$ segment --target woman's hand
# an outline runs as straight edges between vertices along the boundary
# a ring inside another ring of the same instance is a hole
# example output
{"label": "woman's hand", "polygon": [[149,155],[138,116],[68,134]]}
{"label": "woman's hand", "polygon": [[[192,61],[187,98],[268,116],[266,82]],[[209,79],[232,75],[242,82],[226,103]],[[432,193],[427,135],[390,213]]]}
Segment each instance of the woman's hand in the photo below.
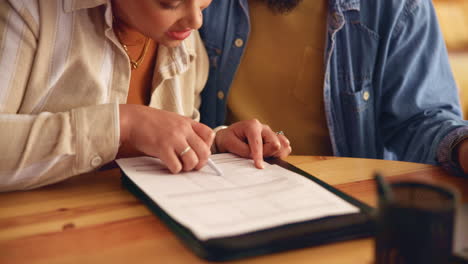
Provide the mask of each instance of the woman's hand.
{"label": "woman's hand", "polygon": [[276,157],[283,158],[288,156],[292,150],[288,139],[282,134],[278,134],[272,131],[270,127],[259,122],[259,121],[255,119],[253,120],[236,122],[228,127],[217,132],[215,142],[219,152],[230,152],[243,157],[249,157],[253,159],[256,167],[259,168],[263,168],[263,157]]}
{"label": "woman's hand", "polygon": [[[121,145],[130,147],[138,152],[161,159],[166,165],[172,173],[179,173],[181,170],[188,171],[201,169],[206,163],[208,158],[211,153],[210,148],[214,139],[214,133],[210,128],[189,118],[170,112],[139,105],[123,104],[119,106],[120,114],[120,139]],[[192,148],[184,152],[188,147]]]}

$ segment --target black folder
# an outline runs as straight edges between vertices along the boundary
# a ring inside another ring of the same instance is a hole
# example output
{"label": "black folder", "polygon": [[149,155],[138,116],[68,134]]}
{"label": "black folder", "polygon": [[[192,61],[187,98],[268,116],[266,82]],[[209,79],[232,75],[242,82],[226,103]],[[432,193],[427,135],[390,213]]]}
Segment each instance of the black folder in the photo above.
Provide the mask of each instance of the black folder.
{"label": "black folder", "polygon": [[174,232],[179,239],[191,250],[200,257],[212,261],[224,261],[266,254],[334,242],[371,236],[374,232],[374,223],[373,219],[374,209],[294,166],[280,159],[271,159],[269,163],[278,165],[289,170],[297,173],[311,180],[360,209],[359,213],[331,216],[274,227],[238,235],[204,240],[200,240],[188,229],[176,221],[167,214],[149,197],[121,170],[122,176],[122,184],[137,197]]}

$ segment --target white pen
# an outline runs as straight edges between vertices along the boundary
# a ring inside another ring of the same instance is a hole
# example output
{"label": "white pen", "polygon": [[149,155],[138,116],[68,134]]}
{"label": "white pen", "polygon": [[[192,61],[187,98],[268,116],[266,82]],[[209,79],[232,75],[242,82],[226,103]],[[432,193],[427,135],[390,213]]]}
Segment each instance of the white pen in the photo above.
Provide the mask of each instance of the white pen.
{"label": "white pen", "polygon": [[207,162],[208,166],[212,168],[216,173],[218,176],[222,176],[223,174],[223,173],[211,159],[212,158],[208,158]]}

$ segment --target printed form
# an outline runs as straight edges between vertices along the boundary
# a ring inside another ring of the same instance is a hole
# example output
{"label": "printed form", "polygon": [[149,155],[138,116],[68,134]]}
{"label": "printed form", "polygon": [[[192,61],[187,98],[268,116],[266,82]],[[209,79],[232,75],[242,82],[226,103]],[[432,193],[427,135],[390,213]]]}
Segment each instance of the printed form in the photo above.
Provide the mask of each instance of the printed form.
{"label": "printed form", "polygon": [[359,209],[307,178],[276,165],[265,163],[265,169],[256,169],[252,160],[238,157],[232,154],[217,154],[210,157],[223,172],[224,176],[218,176],[208,165],[199,171],[171,174],[166,167],[159,159],[148,157],[129,158],[116,160],[118,164],[130,179],[168,214],[175,220],[189,229],[201,240],[220,237],[237,235],[281,225],[335,215],[358,213]]}

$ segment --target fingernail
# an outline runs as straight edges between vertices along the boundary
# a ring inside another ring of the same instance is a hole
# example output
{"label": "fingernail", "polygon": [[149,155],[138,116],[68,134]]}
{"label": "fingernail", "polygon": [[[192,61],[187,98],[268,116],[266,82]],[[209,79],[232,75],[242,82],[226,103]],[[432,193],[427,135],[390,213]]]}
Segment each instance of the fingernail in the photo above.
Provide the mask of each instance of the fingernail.
{"label": "fingernail", "polygon": [[260,161],[258,164],[261,169],[264,169],[264,166],[263,161]]}

